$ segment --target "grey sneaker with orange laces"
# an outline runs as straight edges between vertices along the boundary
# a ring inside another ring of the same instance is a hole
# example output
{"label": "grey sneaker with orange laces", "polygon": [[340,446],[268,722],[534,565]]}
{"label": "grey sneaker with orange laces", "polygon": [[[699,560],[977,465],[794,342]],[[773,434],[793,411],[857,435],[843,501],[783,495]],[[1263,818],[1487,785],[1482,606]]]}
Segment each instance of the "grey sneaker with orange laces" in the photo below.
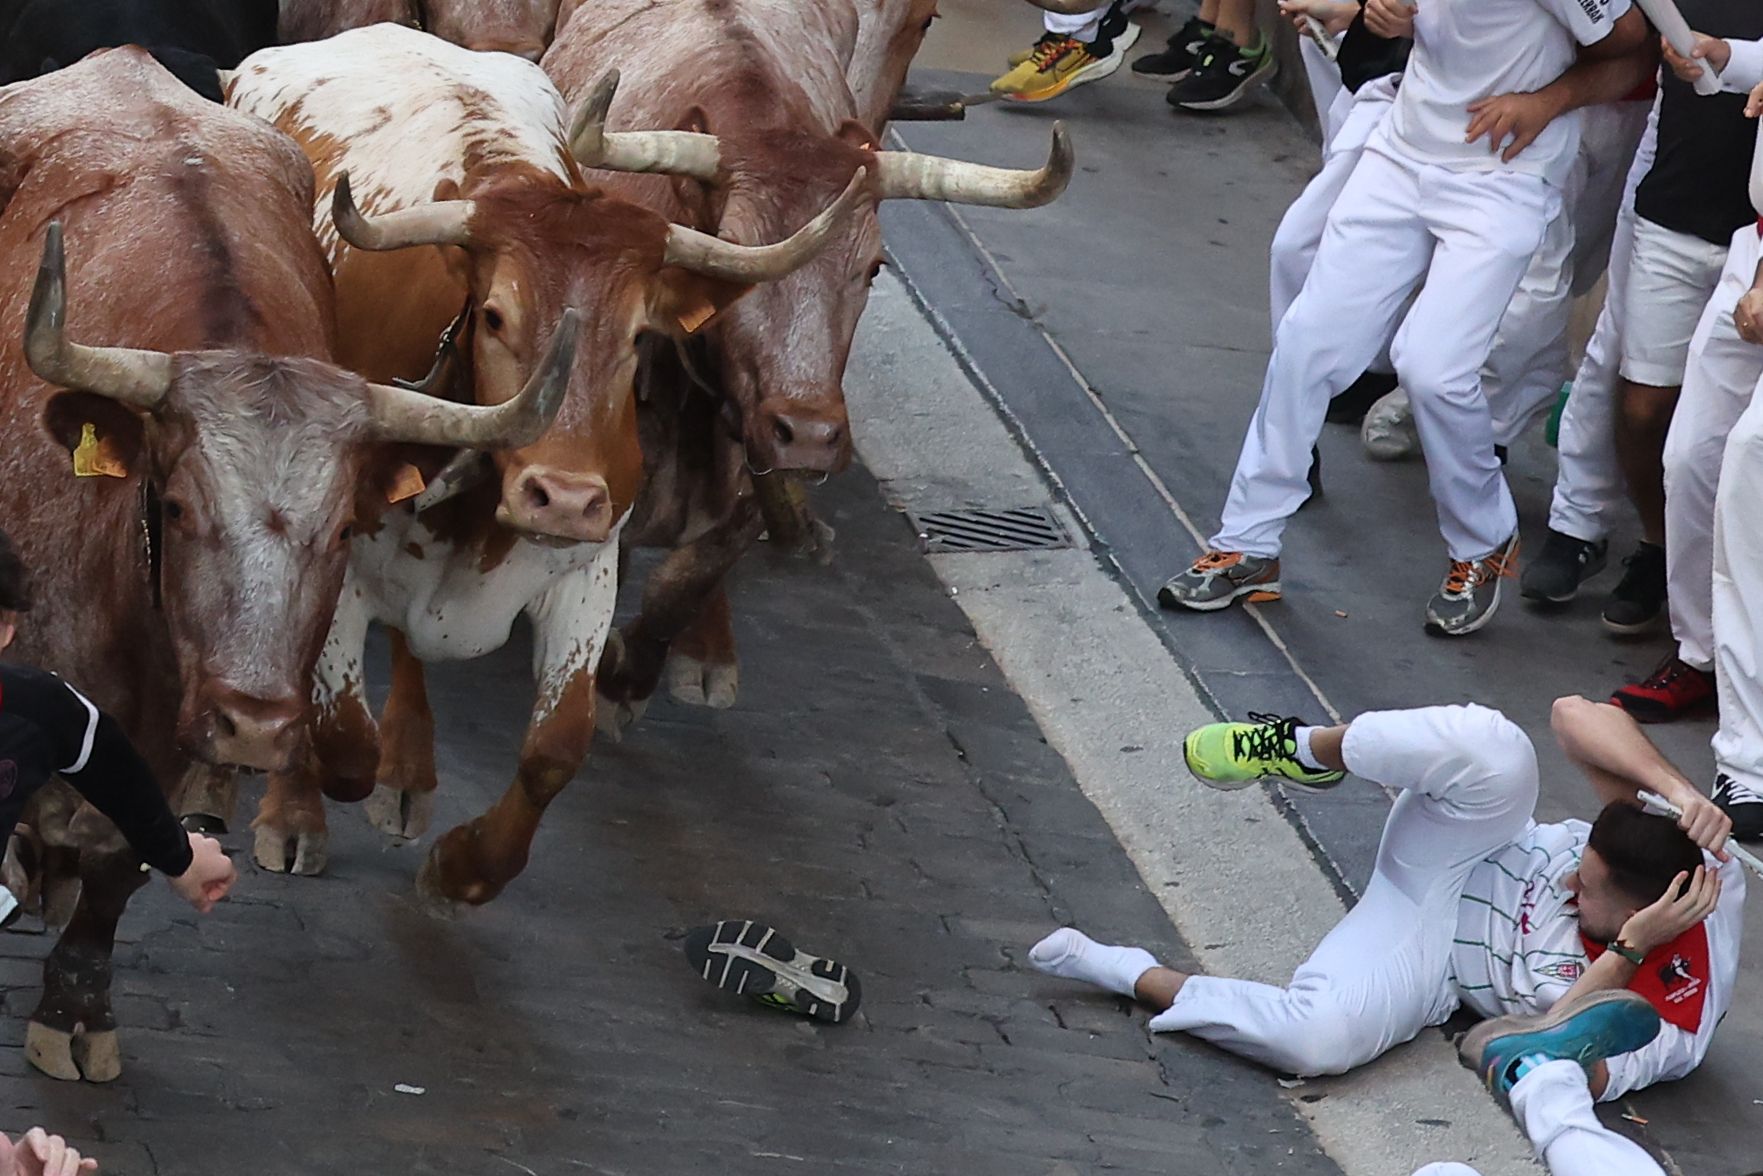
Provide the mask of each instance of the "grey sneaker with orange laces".
{"label": "grey sneaker with orange laces", "polygon": [[1502,582],[1516,576],[1519,536],[1515,533],[1490,555],[1474,561],[1452,561],[1439,590],[1429,602],[1426,613],[1425,632],[1437,636],[1462,636],[1479,630],[1491,620],[1500,603]]}
{"label": "grey sneaker with orange laces", "polygon": [[1252,604],[1280,599],[1280,565],[1277,557],[1258,557],[1239,552],[1206,551],[1191,567],[1168,580],[1158,593],[1158,603],[1165,608],[1182,607],[1202,611],[1222,610],[1239,598],[1246,597]]}

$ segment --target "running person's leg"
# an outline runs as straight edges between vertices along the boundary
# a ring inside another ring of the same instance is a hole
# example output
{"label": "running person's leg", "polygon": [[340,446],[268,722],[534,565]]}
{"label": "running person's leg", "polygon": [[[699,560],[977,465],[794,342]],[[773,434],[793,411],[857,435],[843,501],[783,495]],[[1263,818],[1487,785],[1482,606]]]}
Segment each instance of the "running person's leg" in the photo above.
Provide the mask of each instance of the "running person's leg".
{"label": "running person's leg", "polygon": [[1641,1147],[1604,1127],[1596,1115],[1585,1069],[1572,1061],[1554,1060],[1535,1067],[1518,1080],[1509,1093],[1513,1113],[1554,1176],[1664,1176],[1663,1171]]}
{"label": "running person's leg", "polygon": [[1720,702],[1719,726],[1712,742],[1719,776],[1713,799],[1733,818],[1733,836],[1745,840],[1763,839],[1763,514],[1756,506],[1763,498],[1763,396],[1756,395],[1728,435],[1716,499],[1712,570],[1714,652]]}

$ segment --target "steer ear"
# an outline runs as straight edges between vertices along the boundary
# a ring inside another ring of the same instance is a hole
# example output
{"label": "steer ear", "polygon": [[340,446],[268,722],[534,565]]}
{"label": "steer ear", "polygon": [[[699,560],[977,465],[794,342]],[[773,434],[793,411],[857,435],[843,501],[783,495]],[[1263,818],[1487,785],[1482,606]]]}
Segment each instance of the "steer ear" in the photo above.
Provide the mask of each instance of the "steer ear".
{"label": "steer ear", "polygon": [[127,477],[140,471],[145,432],[139,415],[112,398],[80,391],[64,391],[51,396],[44,410],[44,425],[53,438],[73,456],[74,472],[82,476]]}
{"label": "steer ear", "polygon": [[704,275],[678,266],[667,266],[661,272],[659,282],[650,299],[650,321],[654,328],[676,336],[693,334],[704,328],[718,314],[753,289],[752,285]]}

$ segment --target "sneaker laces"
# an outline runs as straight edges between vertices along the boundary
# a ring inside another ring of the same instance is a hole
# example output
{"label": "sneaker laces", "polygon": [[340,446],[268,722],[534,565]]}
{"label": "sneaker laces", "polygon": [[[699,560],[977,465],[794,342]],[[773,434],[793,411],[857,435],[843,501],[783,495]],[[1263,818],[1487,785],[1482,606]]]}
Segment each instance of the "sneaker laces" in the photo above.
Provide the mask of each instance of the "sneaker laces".
{"label": "sneaker laces", "polygon": [[1668,655],[1651,673],[1638,684],[1640,687],[1659,690],[1667,689],[1691,672],[1701,673],[1674,655]]}
{"label": "sneaker laces", "polygon": [[1487,581],[1498,578],[1513,578],[1516,574],[1514,552],[1509,548],[1503,547],[1483,559],[1475,561],[1452,560],[1442,588],[1443,594],[1459,596]]}
{"label": "sneaker laces", "polygon": [[1231,732],[1233,753],[1237,758],[1270,759],[1290,758],[1293,753],[1290,749],[1295,743],[1296,719],[1268,713],[1250,712],[1247,719],[1256,726]]}
{"label": "sneaker laces", "polygon": [[1222,570],[1240,562],[1241,554],[1236,552],[1208,551],[1193,564],[1193,570],[1200,572],[1210,572]]}
{"label": "sneaker laces", "polygon": [[1723,791],[1728,801],[1744,804],[1763,804],[1763,792],[1750,785],[1730,776],[1722,775],[1719,780],[1722,787],[1716,791]]}
{"label": "sneaker laces", "polygon": [[1083,44],[1068,36],[1048,35],[1036,43],[1031,59],[1039,72],[1044,72],[1074,50],[1084,48]]}

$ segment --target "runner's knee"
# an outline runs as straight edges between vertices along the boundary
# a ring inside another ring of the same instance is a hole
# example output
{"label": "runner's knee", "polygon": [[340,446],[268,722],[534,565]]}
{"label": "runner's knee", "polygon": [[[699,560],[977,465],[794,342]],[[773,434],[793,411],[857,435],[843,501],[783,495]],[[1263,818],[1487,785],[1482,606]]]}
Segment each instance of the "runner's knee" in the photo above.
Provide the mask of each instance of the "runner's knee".
{"label": "runner's knee", "polygon": [[1359,1038],[1354,1018],[1325,996],[1294,990],[1287,994],[1288,1012],[1286,1038],[1280,1043],[1281,1068],[1303,1077],[1345,1073],[1371,1059]]}

